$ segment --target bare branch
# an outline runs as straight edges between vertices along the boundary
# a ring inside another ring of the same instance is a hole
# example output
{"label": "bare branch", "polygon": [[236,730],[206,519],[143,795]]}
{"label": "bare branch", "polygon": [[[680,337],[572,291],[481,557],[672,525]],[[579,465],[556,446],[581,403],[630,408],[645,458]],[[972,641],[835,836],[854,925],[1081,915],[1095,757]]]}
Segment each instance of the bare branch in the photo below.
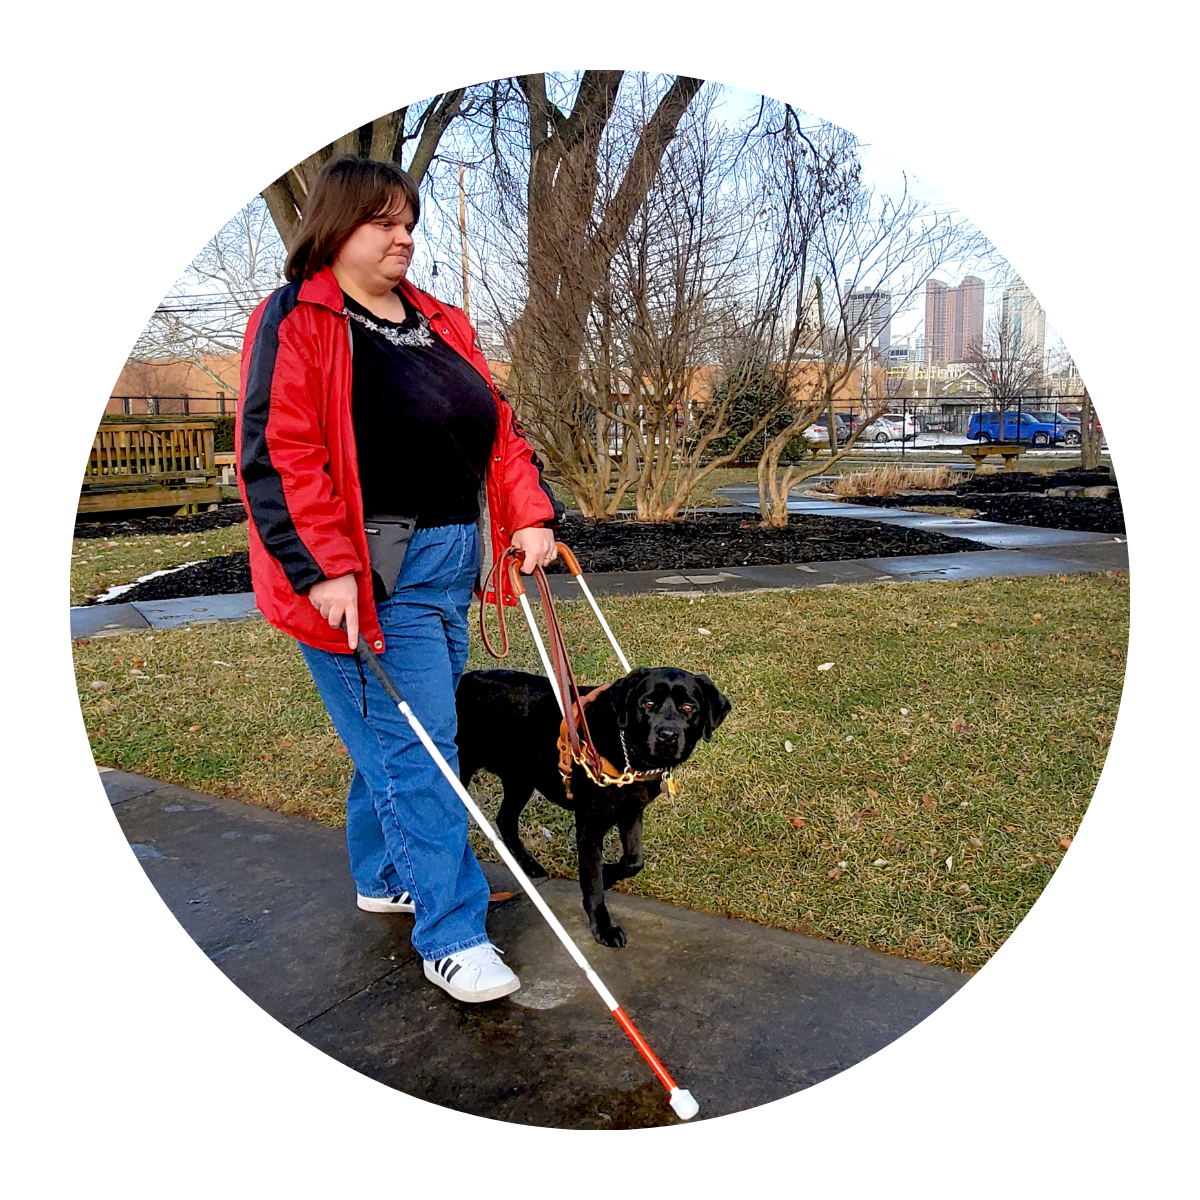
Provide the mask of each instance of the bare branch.
{"label": "bare branch", "polygon": [[436,99],[426,109],[420,139],[407,168],[408,173],[419,186],[424,179],[442,138],[451,122],[461,111],[466,89],[461,88],[447,93]]}

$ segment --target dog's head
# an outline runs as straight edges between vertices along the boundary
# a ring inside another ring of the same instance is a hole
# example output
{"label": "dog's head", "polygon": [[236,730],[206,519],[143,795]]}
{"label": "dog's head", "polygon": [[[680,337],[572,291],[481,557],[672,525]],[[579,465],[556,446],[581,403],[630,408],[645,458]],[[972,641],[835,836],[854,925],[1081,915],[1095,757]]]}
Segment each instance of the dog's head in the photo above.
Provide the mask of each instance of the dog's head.
{"label": "dog's head", "polygon": [[630,765],[637,769],[647,770],[673,767],[685,761],[701,738],[709,740],[733,706],[708,677],[673,668],[650,668],[640,667],[613,683],[610,688],[611,699],[630,759]]}

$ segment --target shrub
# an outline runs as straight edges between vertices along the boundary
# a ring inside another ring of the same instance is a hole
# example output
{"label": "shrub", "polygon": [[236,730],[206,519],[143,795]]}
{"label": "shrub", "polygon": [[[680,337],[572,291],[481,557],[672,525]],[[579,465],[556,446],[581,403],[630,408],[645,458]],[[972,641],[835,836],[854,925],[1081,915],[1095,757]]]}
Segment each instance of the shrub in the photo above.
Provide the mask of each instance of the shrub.
{"label": "shrub", "polygon": [[219,415],[212,418],[215,427],[214,434],[214,453],[228,453],[234,451],[234,428],[235,418],[231,415]]}

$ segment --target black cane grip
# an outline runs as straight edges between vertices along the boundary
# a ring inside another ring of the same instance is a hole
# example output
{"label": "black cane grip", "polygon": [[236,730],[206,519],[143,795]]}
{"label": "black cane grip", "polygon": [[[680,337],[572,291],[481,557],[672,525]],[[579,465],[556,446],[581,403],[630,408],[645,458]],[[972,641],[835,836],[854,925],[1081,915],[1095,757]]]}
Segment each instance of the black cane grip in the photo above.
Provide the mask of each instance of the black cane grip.
{"label": "black cane grip", "polygon": [[354,654],[367,668],[375,677],[387,695],[395,704],[399,705],[405,702],[403,696],[365,639],[360,635]]}

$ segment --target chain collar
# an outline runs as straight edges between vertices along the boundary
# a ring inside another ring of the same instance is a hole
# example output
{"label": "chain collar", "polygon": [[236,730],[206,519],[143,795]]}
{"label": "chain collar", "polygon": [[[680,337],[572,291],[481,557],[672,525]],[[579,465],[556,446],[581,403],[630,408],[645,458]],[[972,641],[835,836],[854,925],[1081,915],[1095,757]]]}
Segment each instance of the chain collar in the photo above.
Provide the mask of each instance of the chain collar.
{"label": "chain collar", "polygon": [[[567,796],[571,796],[570,780],[572,763],[579,766],[592,783],[600,787],[623,786],[639,782],[661,782],[669,797],[674,797],[679,792],[679,784],[673,778],[669,769],[655,769],[648,771],[636,771],[632,769],[623,729],[619,729],[619,738],[624,761],[623,768],[619,773],[615,766],[601,756],[601,772],[594,771],[585,754],[575,755],[571,753],[567,736],[567,723],[565,718],[561,724],[558,742],[560,770]],[[585,705],[599,693],[599,689],[584,700]]]}

